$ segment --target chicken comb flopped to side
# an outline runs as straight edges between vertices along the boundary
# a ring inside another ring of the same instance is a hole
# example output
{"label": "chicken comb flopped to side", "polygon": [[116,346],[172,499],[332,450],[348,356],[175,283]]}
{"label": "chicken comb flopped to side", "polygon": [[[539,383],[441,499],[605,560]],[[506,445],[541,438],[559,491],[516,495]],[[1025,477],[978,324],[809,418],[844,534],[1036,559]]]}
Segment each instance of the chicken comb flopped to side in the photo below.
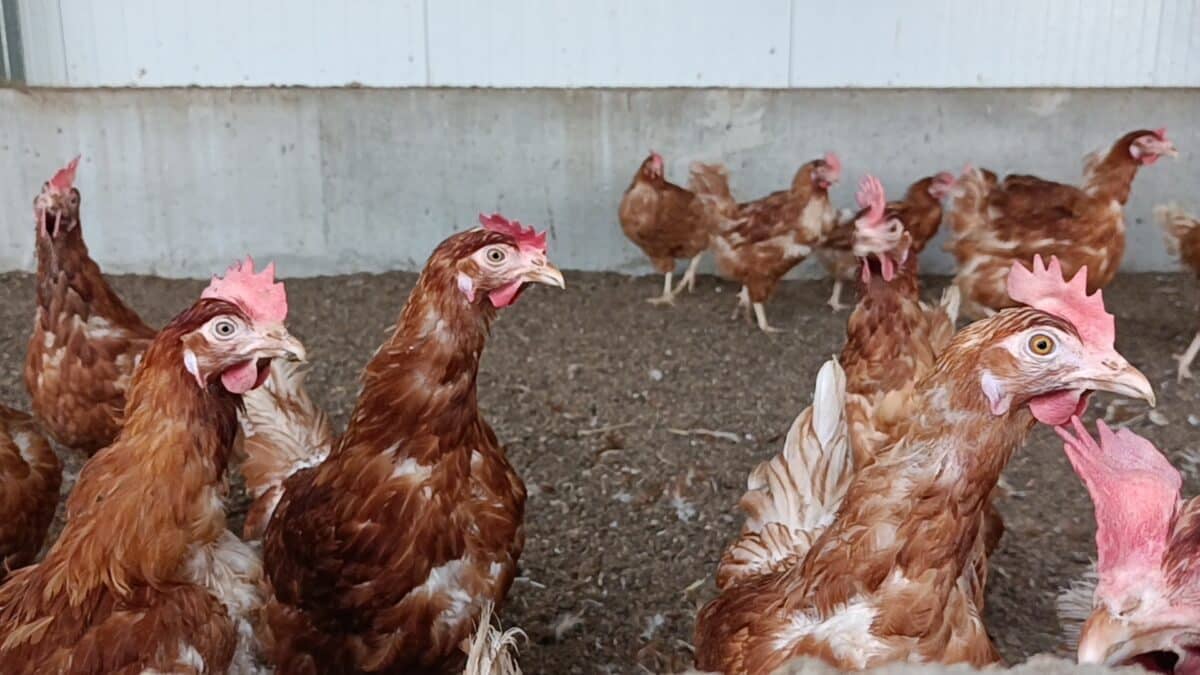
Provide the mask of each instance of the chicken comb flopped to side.
{"label": "chicken comb flopped to side", "polygon": [[860,208],[868,209],[868,213],[857,221],[867,226],[877,226],[885,223],[886,195],[880,181],[875,177],[869,174],[861,179],[859,189],[856,195],[857,202]]}
{"label": "chicken comb flopped to side", "polygon": [[51,188],[58,191],[65,191],[71,189],[75,181],[76,171],[82,155],[78,155],[65,166],[57,171],[48,183]]}
{"label": "chicken comb flopped to side", "polygon": [[[934,182],[952,186],[957,182],[957,177],[947,171],[943,171],[936,174],[934,178]],[[970,170],[970,165],[968,164],[964,169],[964,173]]]}
{"label": "chicken comb flopped to side", "polygon": [[255,322],[272,323],[282,323],[286,317],[288,309],[284,283],[275,281],[275,266],[273,262],[268,264],[261,272],[255,273],[253,259],[248,255],[245,261],[239,261],[230,266],[222,278],[214,275],[209,285],[203,292],[201,297],[221,299],[239,305]]}
{"label": "chicken comb flopped to side", "polygon": [[1167,139],[1167,127],[1161,127],[1152,131],[1159,140],[1166,141]]}
{"label": "chicken comb flopped to side", "polygon": [[1087,295],[1087,266],[1082,266],[1071,281],[1065,281],[1062,269],[1057,257],[1051,256],[1049,265],[1045,265],[1040,255],[1035,255],[1032,264],[1032,270],[1026,268],[1018,261],[1014,261],[1007,280],[1008,294],[1013,300],[1068,321],[1073,325],[1085,344],[1100,349],[1112,349],[1115,341],[1115,321],[1113,315],[1106,311],[1100,289],[1091,295]]}
{"label": "chicken comb flopped to side", "polygon": [[836,153],[832,152],[826,152],[824,155],[823,160],[830,169],[831,171],[831,179],[836,180],[840,177],[842,166],[840,159]]}
{"label": "chicken comb flopped to side", "polygon": [[657,172],[662,173],[664,168],[664,161],[662,156],[654,150],[650,150],[650,157],[652,162],[652,166]]}
{"label": "chicken comb flopped to side", "polygon": [[485,215],[480,213],[479,221],[484,228],[490,231],[501,233],[513,237],[520,248],[545,253],[547,249],[546,232],[538,233],[531,227],[525,228],[517,221],[510,221],[499,214]]}
{"label": "chicken comb flopped to side", "polygon": [[1074,435],[1064,427],[1055,428],[1064,442],[1064,449],[1074,469],[1086,485],[1094,506],[1097,529],[1098,568],[1101,592],[1108,586],[1130,581],[1120,577],[1158,569],[1167,546],[1172,517],[1179,499],[1182,480],[1179,473],[1152,443],[1128,429],[1122,429],[1114,433],[1103,421],[1098,421],[1099,443],[1092,437],[1078,416],[1071,418]]}

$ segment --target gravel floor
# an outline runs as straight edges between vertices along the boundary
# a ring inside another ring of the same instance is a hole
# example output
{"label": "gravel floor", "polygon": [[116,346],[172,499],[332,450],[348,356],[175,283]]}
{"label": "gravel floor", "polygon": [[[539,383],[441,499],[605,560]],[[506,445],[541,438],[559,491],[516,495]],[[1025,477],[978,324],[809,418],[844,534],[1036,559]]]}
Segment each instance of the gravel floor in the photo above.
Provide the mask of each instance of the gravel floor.
{"label": "gravel floor", "polygon": [[[703,277],[694,294],[665,309],[642,302],[660,290],[660,278],[572,273],[565,293],[539,287],[526,294],[496,322],[479,379],[481,405],[529,487],[528,542],[522,561],[525,576],[516,582],[502,616],[506,624],[522,626],[531,637],[521,656],[527,673],[666,672],[689,666],[693,614],[713,594],[712,575],[720,552],[741,524],[735,507],[749,469],[778,450],[790,421],[809,402],[816,369],[843,343],[846,312],[834,315],[826,308],[827,282],[787,282],[767,307],[773,323],[790,331],[767,337],[741,321],[728,321],[736,287]],[[993,564],[986,619],[1005,656],[1014,661],[1056,648],[1058,629],[1052,600],[1057,589],[1083,570],[1093,549],[1091,505],[1051,432],[1039,428],[1004,476],[1013,493],[1000,504],[1009,528]],[[1092,414],[1127,423],[1161,447],[1185,473],[1189,494],[1200,492],[1200,384],[1175,385],[1173,354],[1183,349],[1196,325],[1194,283],[1183,275],[1126,275],[1105,292],[1110,309],[1118,316],[1118,348],[1154,380],[1161,404],[1152,416],[1140,404],[1094,396]],[[394,321],[415,277],[396,273],[290,281],[292,331],[304,340],[314,363],[309,389],[342,426],[351,407],[358,372]],[[0,274],[0,402],[28,409],[20,374],[32,311],[32,276]],[[160,325],[198,296],[202,282],[126,276],[112,279],[117,291],[153,325]],[[929,279],[931,297],[947,280]]]}

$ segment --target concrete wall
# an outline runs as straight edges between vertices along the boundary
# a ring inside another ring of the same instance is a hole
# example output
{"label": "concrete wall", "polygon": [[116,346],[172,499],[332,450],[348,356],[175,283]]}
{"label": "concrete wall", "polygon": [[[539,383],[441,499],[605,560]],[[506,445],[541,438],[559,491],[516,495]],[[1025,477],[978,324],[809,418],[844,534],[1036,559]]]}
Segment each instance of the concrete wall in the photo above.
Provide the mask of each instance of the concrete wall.
{"label": "concrete wall", "polygon": [[[1017,170],[1072,182],[1079,179],[1082,155],[1133,128],[1166,126],[1183,155],[1142,171],[1126,214],[1131,226],[1125,269],[1156,270],[1173,268],[1149,215],[1154,204],[1175,199],[1198,209],[1200,90],[858,90],[719,90],[147,89],[139,90],[0,90],[0,270],[33,269],[32,197],[54,170],[80,151],[84,156],[77,183],[83,192],[84,226],[94,256],[108,271],[202,277],[246,252],[278,260],[287,276],[419,268],[433,246],[450,232],[474,225],[477,212],[494,210],[550,229],[552,258],[567,269],[648,271],[642,255],[623,238],[616,221],[617,204],[637,165],[651,147],[666,155],[670,177],[683,181],[690,160],[721,160],[731,167],[736,194],[748,199],[787,185],[797,165],[831,148],[843,156],[846,180],[833,191],[838,205],[850,205],[856,180],[863,171],[876,172],[892,195],[919,176],[971,162],[1001,171]],[[931,271],[949,271],[949,260],[937,249],[927,252]]]}
{"label": "concrete wall", "polygon": [[41,86],[114,87],[305,85],[548,87],[932,87],[1200,87],[1200,0],[754,0],[746,3],[727,0],[341,0],[5,0],[18,6],[28,83]]}

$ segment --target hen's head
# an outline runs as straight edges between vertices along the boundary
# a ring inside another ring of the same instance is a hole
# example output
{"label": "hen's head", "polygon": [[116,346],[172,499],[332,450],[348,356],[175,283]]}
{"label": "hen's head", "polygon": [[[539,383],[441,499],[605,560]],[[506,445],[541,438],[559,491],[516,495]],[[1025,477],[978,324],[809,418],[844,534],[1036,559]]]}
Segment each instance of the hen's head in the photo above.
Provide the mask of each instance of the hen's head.
{"label": "hen's head", "polygon": [[479,218],[482,228],[458,234],[445,241],[434,254],[435,258],[448,258],[453,270],[457,288],[467,302],[473,304],[488,302],[493,308],[502,308],[512,304],[529,283],[540,283],[562,288],[566,285],[562,274],[547,258],[546,235],[496,214],[486,216],[481,214]]}
{"label": "hen's head", "polygon": [[932,177],[928,189],[929,195],[938,201],[942,201],[953,194],[957,181],[956,177],[949,172],[940,172]]}
{"label": "hen's head", "polygon": [[1027,307],[1011,308],[972,326],[972,333],[986,331],[991,338],[977,356],[980,367],[980,385],[993,415],[1002,415],[1021,406],[1027,406],[1037,420],[1057,427],[1085,409],[1087,395],[1092,391],[1105,391],[1145,400],[1154,406],[1155,396],[1149,380],[1114,349],[1115,327],[1113,316],[1106,312],[1100,291],[1087,296],[1085,267],[1070,281],[1065,281],[1056,257],[1046,266],[1037,255],[1030,270],[1015,262],[1008,277],[1008,295]]}
{"label": "hen's head", "polygon": [[663,157],[656,152],[651,151],[649,155],[643,162],[639,170],[639,177],[654,182],[658,182],[664,180],[665,172]]}
{"label": "hen's head", "polygon": [[1140,130],[1128,133],[1121,141],[1128,143],[1130,157],[1140,164],[1146,166],[1153,165],[1162,155],[1176,157],[1178,153],[1173,143],[1166,137],[1166,127],[1155,130]]}
{"label": "hen's head", "polygon": [[38,239],[44,238],[50,241],[57,241],[76,229],[79,223],[79,213],[81,198],[80,192],[74,186],[75,175],[80,158],[78,156],[57,172],[43,186],[41,191],[35,198],[33,202]]}
{"label": "hen's head", "polygon": [[864,282],[870,279],[872,257],[878,262],[880,273],[886,282],[894,278],[896,268],[905,262],[913,239],[899,218],[888,212],[886,198],[882,185],[874,176],[868,175],[861,180],[857,198],[858,204],[863,211],[854,222],[853,255],[863,259],[862,273]]}
{"label": "hen's head", "polygon": [[271,359],[304,360],[304,346],[288,333],[283,323],[287,313],[287,300],[283,284],[274,281],[274,264],[269,264],[261,273],[255,273],[253,260],[249,258],[230,267],[224,277],[214,277],[203,293],[181,335],[183,366],[203,390],[217,383],[230,393],[242,394],[261,385],[267,377]]}
{"label": "hen's head", "polygon": [[812,177],[813,185],[822,191],[826,191],[840,180],[841,170],[840,158],[834,152],[826,152],[822,159],[813,160],[810,164],[812,168]]}
{"label": "hen's head", "polygon": [[[1102,663],[1112,666],[1139,665],[1156,672],[1195,672],[1200,663],[1200,525],[1179,516],[1181,476],[1150,442],[1125,428],[1114,433],[1100,420],[1098,444],[1077,416],[1071,420],[1075,434],[1062,427],[1057,429],[1073,467],[1085,484],[1095,507],[1098,582],[1093,598],[1093,609],[1080,634],[1078,656],[1080,663]],[[1174,670],[1185,662],[1190,668]],[[1200,520],[1198,512],[1190,520]]]}

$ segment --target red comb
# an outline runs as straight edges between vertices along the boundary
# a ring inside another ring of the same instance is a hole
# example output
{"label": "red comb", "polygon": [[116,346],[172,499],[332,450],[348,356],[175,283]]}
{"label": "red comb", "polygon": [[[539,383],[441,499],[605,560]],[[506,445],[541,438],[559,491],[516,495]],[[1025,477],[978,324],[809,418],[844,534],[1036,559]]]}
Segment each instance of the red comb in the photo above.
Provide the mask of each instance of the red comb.
{"label": "red comb", "polygon": [[1106,312],[1100,289],[1090,296],[1087,293],[1087,267],[1083,266],[1069,282],[1065,281],[1060,263],[1056,257],[1051,256],[1049,266],[1044,265],[1040,255],[1034,256],[1032,272],[1018,262],[1014,262],[1007,280],[1008,293],[1013,300],[1061,318],[1071,323],[1087,345],[1103,349],[1112,349],[1115,341],[1115,323],[1113,315]]}
{"label": "red comb", "polygon": [[55,189],[62,191],[69,190],[73,185],[75,179],[77,166],[80,160],[81,156],[77,156],[64,167],[56,172],[49,182],[50,186]]}
{"label": "red comb", "polygon": [[255,322],[278,323],[283,321],[287,314],[287,299],[283,282],[275,282],[275,266],[273,262],[269,264],[259,273],[255,273],[253,259],[248,255],[245,261],[237,262],[230,266],[223,277],[214,276],[209,285],[203,292],[201,297],[222,299],[239,305]]}
{"label": "red comb", "polygon": [[1062,426],[1055,428],[1064,443],[1064,449],[1075,471],[1085,483],[1094,505],[1097,528],[1098,567],[1102,584],[1113,581],[1111,573],[1119,568],[1136,569],[1157,568],[1165,551],[1172,517],[1178,500],[1182,482],[1180,474],[1154,445],[1126,428],[1114,433],[1102,420],[1097,422],[1100,439],[1098,444],[1077,416],[1072,418],[1075,436]]}
{"label": "red comb", "polygon": [[1163,127],[1157,129],[1153,132],[1159,139],[1163,141],[1167,140],[1166,138],[1167,128]]}
{"label": "red comb", "polygon": [[951,185],[955,184],[957,182],[957,178],[949,172],[943,171],[936,174],[935,181]]}
{"label": "red comb", "polygon": [[841,169],[842,167],[840,159],[834,152],[827,152],[824,156],[824,162],[829,166],[833,173],[835,178],[840,176]]}
{"label": "red comb", "polygon": [[863,224],[875,225],[883,221],[886,205],[886,199],[884,189],[877,178],[868,174],[861,179],[859,189],[856,196],[858,205],[862,208],[867,208],[868,212],[865,217],[867,223]]}
{"label": "red comb", "polygon": [[499,214],[494,214],[487,216],[480,214],[479,221],[486,230],[508,235],[515,239],[519,247],[525,249],[531,249],[543,253],[547,251],[546,232],[537,233],[533,227],[525,228],[517,221],[510,221]]}

